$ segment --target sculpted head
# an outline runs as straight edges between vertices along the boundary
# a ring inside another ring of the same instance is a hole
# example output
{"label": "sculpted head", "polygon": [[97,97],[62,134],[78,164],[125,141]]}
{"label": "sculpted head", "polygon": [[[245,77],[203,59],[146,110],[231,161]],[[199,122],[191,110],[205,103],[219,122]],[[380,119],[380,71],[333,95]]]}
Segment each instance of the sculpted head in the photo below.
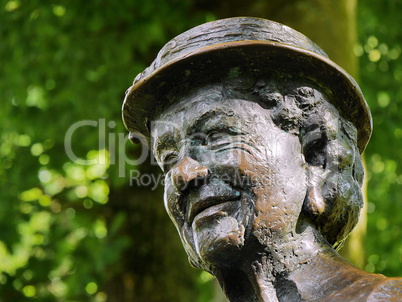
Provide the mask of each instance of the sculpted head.
{"label": "sculpted head", "polygon": [[242,249],[253,248],[255,239],[264,245],[291,237],[298,229],[300,220],[310,220],[331,244],[338,245],[356,224],[363,201],[360,187],[363,175],[362,164],[356,144],[356,128],[344,119],[319,90],[296,82],[284,89],[277,80],[259,80],[254,83],[236,78],[220,84],[204,86],[182,96],[172,105],[162,110],[155,121],[152,133],[154,154],[165,174],[165,206],[180,235],[184,245],[193,263],[204,268],[215,262],[229,264],[241,259]]}
{"label": "sculpted head", "polygon": [[[308,49],[307,45],[318,48],[303,36],[303,53],[292,45],[286,47],[266,42],[252,45],[240,40],[211,52],[211,44],[206,53],[191,49],[189,53],[196,57],[188,62],[189,54],[163,62],[168,50],[160,53],[152,68],[140,76],[127,95],[123,114],[127,128],[132,132],[139,131],[149,139],[155,158],[165,174],[165,207],[177,229],[190,260],[194,265],[209,271],[214,267],[229,267],[242,261],[244,255],[262,248],[289,241],[306,227],[314,227],[334,247],[339,246],[356,224],[363,201],[361,190],[363,171],[360,155],[368,139],[370,124],[368,110],[360,93],[348,75],[316,49]],[[248,25],[254,22],[266,31],[271,30],[270,38],[285,26],[259,19],[236,18],[235,22]],[[151,99],[154,105],[140,122],[140,116]],[[325,65],[332,64],[319,78],[319,63]],[[221,24],[217,21],[211,28],[204,29],[207,36]],[[324,77],[328,72],[335,77],[334,83]],[[266,62],[268,55],[277,56],[277,60]],[[262,64],[261,69],[251,65],[256,60]],[[189,31],[182,40],[198,33]],[[364,122],[357,119],[359,113],[364,114]],[[298,68],[290,61],[297,57]],[[337,91],[338,85],[347,87],[342,91]],[[142,108],[136,107],[135,102],[144,104]],[[219,62],[227,56],[226,64]],[[197,49],[204,49],[203,41]]]}

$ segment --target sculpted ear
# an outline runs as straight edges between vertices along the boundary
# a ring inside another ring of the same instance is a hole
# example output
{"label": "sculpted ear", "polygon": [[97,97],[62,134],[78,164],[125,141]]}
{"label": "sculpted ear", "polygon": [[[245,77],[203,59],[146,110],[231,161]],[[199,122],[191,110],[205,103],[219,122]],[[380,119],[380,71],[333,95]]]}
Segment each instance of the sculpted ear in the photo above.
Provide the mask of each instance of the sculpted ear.
{"label": "sculpted ear", "polygon": [[325,168],[326,160],[326,149],[327,139],[326,134],[322,132],[320,128],[316,128],[315,130],[309,132],[303,137],[302,142],[303,153],[307,164],[310,166],[319,167]]}
{"label": "sculpted ear", "polygon": [[303,214],[311,220],[317,229],[335,248],[340,247],[343,241],[357,223],[360,210],[363,204],[363,198],[359,183],[361,175],[360,166],[360,157],[355,140],[344,128],[345,121],[340,118],[331,120],[327,119],[326,123],[316,123],[305,127],[305,134],[301,138],[302,151],[305,158],[308,183],[308,187],[303,205]]}
{"label": "sculpted ear", "polygon": [[329,171],[325,171],[328,169],[326,151],[327,139],[324,133],[318,128],[310,132],[303,138],[303,142],[302,144],[304,157],[307,165],[308,177],[308,188],[303,207],[304,212],[309,216],[318,216],[324,212],[326,206],[322,191],[326,176],[327,176]]}
{"label": "sculpted ear", "polygon": [[325,210],[325,202],[323,197],[319,189],[315,186],[311,186],[308,190],[303,206],[304,211],[310,216],[318,216],[324,212]]}

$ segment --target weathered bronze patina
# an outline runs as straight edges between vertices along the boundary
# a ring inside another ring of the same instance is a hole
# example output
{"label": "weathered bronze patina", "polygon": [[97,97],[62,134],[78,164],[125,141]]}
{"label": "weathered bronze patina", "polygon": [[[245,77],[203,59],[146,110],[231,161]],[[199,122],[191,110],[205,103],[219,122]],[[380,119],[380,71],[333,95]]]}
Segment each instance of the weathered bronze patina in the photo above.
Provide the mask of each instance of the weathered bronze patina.
{"label": "weathered bronze patina", "polygon": [[354,267],[335,252],[357,222],[363,199],[361,189],[363,170],[360,156],[371,135],[371,115],[358,85],[344,70],[328,59],[325,53],[306,37],[290,28],[271,21],[253,18],[232,18],[203,24],[180,35],[167,43],[151,66],[138,76],[127,92],[123,107],[123,120],[133,140],[146,138],[151,145],[154,155],[165,174],[165,207],[175,225],[192,264],[213,274],[218,280],[230,301],[398,301],[402,299],[402,280],[368,273]]}

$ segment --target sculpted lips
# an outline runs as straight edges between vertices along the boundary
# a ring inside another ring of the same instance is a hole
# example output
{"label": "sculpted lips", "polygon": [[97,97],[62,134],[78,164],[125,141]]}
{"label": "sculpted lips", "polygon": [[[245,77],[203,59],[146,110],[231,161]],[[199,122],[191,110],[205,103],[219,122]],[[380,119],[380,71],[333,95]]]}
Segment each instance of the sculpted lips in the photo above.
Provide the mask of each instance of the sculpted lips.
{"label": "sculpted lips", "polygon": [[239,201],[241,196],[239,192],[233,189],[225,183],[219,181],[215,181],[215,183],[211,183],[203,186],[196,191],[192,192],[188,195],[187,203],[187,222],[191,223],[195,217],[195,216],[209,208],[225,203]]}
{"label": "sculpted lips", "polygon": [[221,204],[229,202],[233,202],[239,200],[240,198],[240,194],[238,193],[239,194],[228,196],[224,196],[214,197],[208,198],[204,200],[198,201],[190,205],[188,213],[188,222],[191,223],[197,214],[198,214],[211,207]]}

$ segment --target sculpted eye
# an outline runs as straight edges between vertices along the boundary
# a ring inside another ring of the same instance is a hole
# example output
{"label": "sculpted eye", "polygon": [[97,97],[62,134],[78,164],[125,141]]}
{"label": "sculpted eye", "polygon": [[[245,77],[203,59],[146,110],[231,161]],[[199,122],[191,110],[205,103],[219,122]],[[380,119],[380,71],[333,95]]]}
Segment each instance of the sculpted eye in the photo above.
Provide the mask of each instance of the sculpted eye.
{"label": "sculpted eye", "polygon": [[163,156],[161,161],[163,172],[166,173],[170,171],[177,162],[178,160],[178,155],[175,153],[167,153],[167,154]]}
{"label": "sculpted eye", "polygon": [[228,134],[223,132],[217,131],[212,131],[208,133],[206,139],[207,143],[212,143],[228,137]]}

